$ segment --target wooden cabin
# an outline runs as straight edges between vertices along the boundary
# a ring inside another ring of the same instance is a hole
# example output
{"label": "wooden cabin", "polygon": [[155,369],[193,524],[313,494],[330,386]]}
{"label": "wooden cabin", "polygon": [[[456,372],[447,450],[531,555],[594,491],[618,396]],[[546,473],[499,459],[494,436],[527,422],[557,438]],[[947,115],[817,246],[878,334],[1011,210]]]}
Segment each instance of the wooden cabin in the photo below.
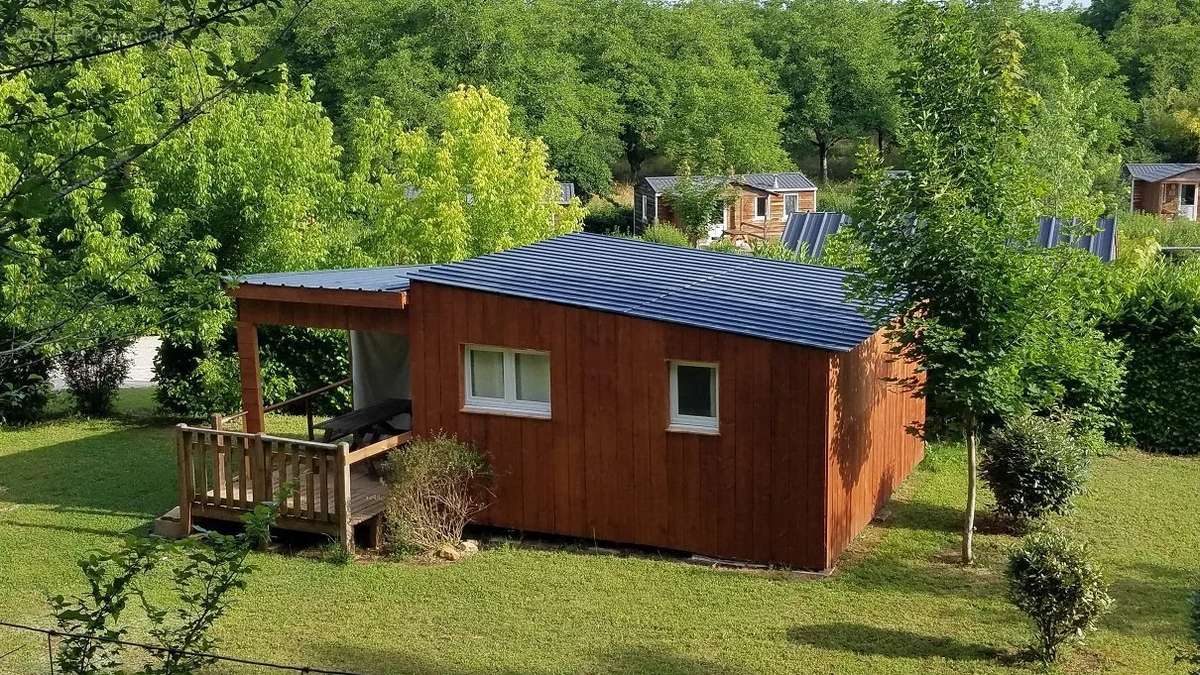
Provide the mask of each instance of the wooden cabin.
{"label": "wooden cabin", "polygon": [[[365,469],[385,452],[403,452],[409,435],[446,431],[487,453],[496,477],[496,500],[477,520],[486,525],[812,569],[827,569],[922,457],[924,444],[905,429],[924,420],[924,403],[892,382],[915,374],[913,365],[891,354],[883,338],[843,294],[845,271],[587,234],[571,234],[504,252],[437,266],[248,276],[231,292],[236,302],[247,436],[218,437],[219,431],[181,427],[181,487],[196,474],[212,475],[211,448],[250,445],[251,459],[263,467],[289,466],[305,490],[291,513],[325,523],[348,542],[359,522],[377,527],[382,490]],[[320,444],[264,438],[255,326],[264,323],[334,327],[351,331],[355,408],[370,411],[389,401],[404,401],[383,414],[399,414],[373,435],[330,437]],[[222,485],[180,488],[193,514],[219,515],[210,505],[228,492],[239,506],[247,501],[235,479]],[[337,481],[344,507],[322,494],[322,475]],[[281,480],[275,473],[248,481],[268,491]],[[196,472],[195,452],[209,452],[207,470]],[[224,463],[254,475],[256,466],[227,458]]]}
{"label": "wooden cabin", "polygon": [[[801,172],[783,172],[736,175],[730,178],[714,176],[696,176],[693,180],[714,181],[728,181],[733,193],[733,201],[716,214],[709,232],[709,239],[714,240],[726,235],[738,241],[753,239],[779,239],[783,234],[788,217],[794,212],[810,212],[816,209],[816,186]],[[678,176],[643,177],[635,186],[634,201],[634,229],[638,231],[657,221],[679,226],[679,220],[670,205],[670,192],[679,180]]]}
{"label": "wooden cabin", "polygon": [[1157,163],[1153,164],[1127,164],[1124,170],[1131,183],[1131,210],[1169,217],[1190,220],[1197,220],[1197,192],[1200,187],[1200,163]]}

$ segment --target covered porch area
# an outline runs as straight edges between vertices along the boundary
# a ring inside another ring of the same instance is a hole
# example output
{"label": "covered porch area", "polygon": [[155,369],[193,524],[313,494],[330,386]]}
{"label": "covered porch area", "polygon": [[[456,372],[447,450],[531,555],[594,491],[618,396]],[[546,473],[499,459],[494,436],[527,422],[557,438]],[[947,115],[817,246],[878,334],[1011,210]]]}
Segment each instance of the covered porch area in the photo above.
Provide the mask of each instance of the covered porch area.
{"label": "covered porch area", "polygon": [[[378,466],[385,455],[410,441],[412,404],[410,397],[407,299],[408,275],[418,267],[381,268],[253,275],[233,280],[227,291],[236,304],[236,329],[242,410],[212,413],[206,425],[177,425],[179,507],[164,517],[181,537],[191,531],[194,518],[236,521],[262,501],[278,500],[280,508],[278,528],[329,535],[350,549],[354,544],[356,527],[364,526],[370,545],[379,546],[387,493]],[[258,329],[264,324],[347,330],[351,369],[348,377],[271,405],[264,403]],[[305,411],[306,438],[269,433],[266,414],[276,410]],[[316,420],[313,401],[344,385],[352,388],[352,407],[320,422]]]}

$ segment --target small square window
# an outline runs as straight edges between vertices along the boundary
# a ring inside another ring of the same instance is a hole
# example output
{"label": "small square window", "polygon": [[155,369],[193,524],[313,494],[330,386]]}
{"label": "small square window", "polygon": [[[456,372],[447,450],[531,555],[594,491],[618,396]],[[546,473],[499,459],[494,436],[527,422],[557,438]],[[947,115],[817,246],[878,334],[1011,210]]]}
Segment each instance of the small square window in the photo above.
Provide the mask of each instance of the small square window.
{"label": "small square window", "polygon": [[768,198],[764,196],[755,197],[755,217],[760,218],[766,217],[768,208]]}
{"label": "small square window", "polygon": [[717,431],[719,422],[718,393],[718,364],[677,361],[671,361],[670,366],[670,423],[669,430],[702,433],[712,433]]}
{"label": "small square window", "polygon": [[465,383],[464,410],[472,412],[493,412],[536,417],[550,417],[550,363],[549,354],[541,352],[472,345],[464,348],[464,377]]}
{"label": "small square window", "polygon": [[798,195],[792,194],[787,194],[784,199],[784,212],[786,216],[797,211],[798,201]]}

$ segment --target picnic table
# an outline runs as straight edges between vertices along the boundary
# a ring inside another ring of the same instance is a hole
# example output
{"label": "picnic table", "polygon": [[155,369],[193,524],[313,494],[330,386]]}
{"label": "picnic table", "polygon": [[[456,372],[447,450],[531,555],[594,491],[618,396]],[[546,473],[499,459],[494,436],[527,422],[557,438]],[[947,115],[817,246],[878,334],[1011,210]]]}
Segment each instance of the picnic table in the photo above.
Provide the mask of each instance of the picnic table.
{"label": "picnic table", "polygon": [[390,420],[402,414],[411,414],[411,400],[407,399],[391,398],[351,412],[331,418],[315,425],[314,428],[323,430],[323,442],[329,442],[348,436],[352,437],[351,445],[353,449],[409,430],[396,427]]}

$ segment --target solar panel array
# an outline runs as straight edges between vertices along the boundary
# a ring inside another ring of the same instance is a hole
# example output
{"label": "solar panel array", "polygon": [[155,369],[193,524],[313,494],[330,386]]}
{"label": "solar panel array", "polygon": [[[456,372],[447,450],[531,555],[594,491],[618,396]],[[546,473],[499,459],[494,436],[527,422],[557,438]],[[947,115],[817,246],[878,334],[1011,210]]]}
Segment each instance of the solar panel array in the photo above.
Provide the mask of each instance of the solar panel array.
{"label": "solar panel array", "polygon": [[[1095,229],[1087,234],[1078,234],[1079,226],[1078,220],[1065,221],[1056,217],[1044,216],[1039,219],[1039,231],[1036,241],[1038,245],[1048,248],[1062,244],[1086,250],[1108,263],[1116,259],[1117,246],[1116,221],[1115,217],[1102,217],[1098,219]],[[803,213],[797,212],[789,216],[782,239],[783,246],[796,253],[797,258],[818,259],[823,255],[828,238],[844,226],[851,225],[848,214],[833,212],[819,212]]]}

